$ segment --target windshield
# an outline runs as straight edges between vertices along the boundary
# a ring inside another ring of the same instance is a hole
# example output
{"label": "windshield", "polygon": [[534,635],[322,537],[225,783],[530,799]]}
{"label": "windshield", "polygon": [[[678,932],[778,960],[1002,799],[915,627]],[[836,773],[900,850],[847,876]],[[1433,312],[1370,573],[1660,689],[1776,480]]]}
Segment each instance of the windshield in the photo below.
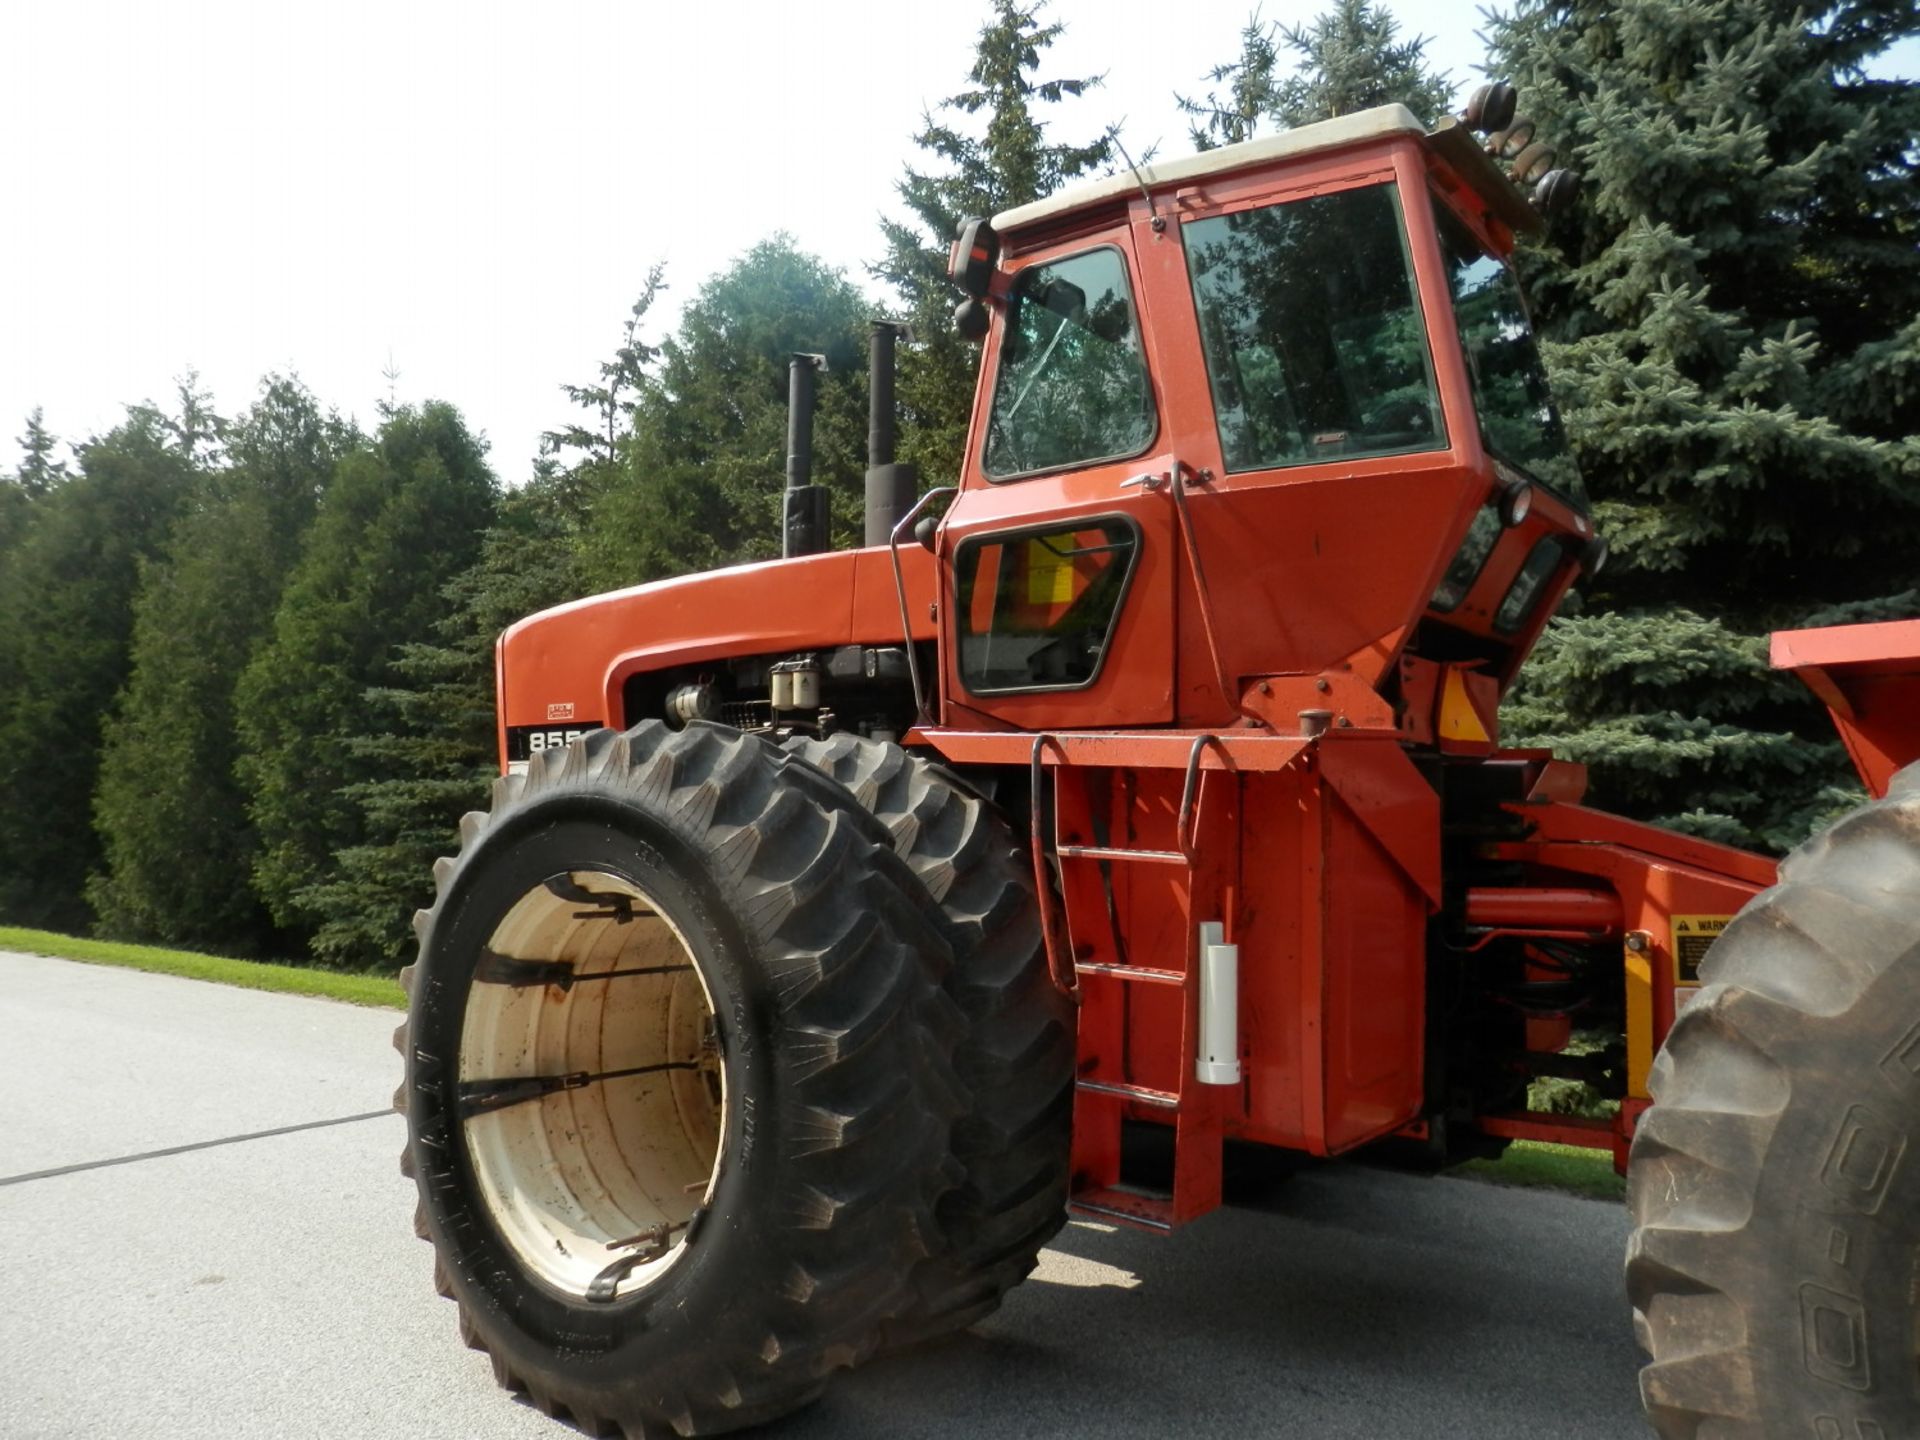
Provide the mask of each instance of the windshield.
{"label": "windshield", "polygon": [[1234,472],[1441,448],[1445,438],[1396,190],[1389,185],[1373,185],[1190,222],[1182,228],[1225,465]]}
{"label": "windshield", "polygon": [[1011,289],[983,460],[987,475],[1000,478],[1140,454],[1149,444],[1157,427],[1154,406],[1122,255],[1110,247],[1023,269]]}
{"label": "windshield", "polygon": [[1436,198],[1436,221],[1463,354],[1470,376],[1484,445],[1494,457],[1549,485],[1583,509],[1587,502],[1577,469],[1572,461],[1517,281],[1507,265],[1487,253],[1463,221]]}

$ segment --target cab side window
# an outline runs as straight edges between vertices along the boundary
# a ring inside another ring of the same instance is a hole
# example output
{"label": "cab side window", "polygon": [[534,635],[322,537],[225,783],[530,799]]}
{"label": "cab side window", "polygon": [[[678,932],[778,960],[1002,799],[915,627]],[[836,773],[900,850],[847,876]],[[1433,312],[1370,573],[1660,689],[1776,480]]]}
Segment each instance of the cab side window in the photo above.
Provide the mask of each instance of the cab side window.
{"label": "cab side window", "polygon": [[1124,260],[1118,250],[1107,247],[1021,270],[1010,291],[982,463],[989,478],[1004,478],[1142,454],[1154,437],[1157,420]]}
{"label": "cab side window", "polygon": [[972,538],[961,544],[955,561],[960,677],[965,687],[974,694],[1085,688],[1097,678],[1131,573],[1138,545],[1137,528],[1122,516],[1056,527]]}

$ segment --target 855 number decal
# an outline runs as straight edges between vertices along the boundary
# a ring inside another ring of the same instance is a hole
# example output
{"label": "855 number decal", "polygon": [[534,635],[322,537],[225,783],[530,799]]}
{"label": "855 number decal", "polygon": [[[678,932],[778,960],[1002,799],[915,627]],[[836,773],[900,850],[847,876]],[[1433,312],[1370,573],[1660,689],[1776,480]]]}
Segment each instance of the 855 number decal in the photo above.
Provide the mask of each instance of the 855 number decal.
{"label": "855 number decal", "polygon": [[551,726],[509,726],[506,733],[507,758],[510,763],[528,761],[533,755],[549,749],[562,748],[589,732],[601,727],[602,721],[589,720],[561,727]]}

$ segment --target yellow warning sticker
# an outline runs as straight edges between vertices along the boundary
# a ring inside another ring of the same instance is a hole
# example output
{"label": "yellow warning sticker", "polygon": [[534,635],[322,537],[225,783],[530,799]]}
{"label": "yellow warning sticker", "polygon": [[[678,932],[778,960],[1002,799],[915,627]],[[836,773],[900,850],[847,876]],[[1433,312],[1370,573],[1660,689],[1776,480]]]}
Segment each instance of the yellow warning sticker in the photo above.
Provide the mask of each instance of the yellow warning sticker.
{"label": "yellow warning sticker", "polygon": [[1733,917],[1729,915],[1676,915],[1671,917],[1672,933],[1672,950],[1676,972],[1675,985],[1696,986],[1700,984],[1700,966],[1712,944]]}
{"label": "yellow warning sticker", "polygon": [[1443,739],[1487,744],[1492,739],[1468,695],[1464,675],[1459,669],[1448,666],[1439,711],[1439,732]]}
{"label": "yellow warning sticker", "polygon": [[1071,557],[1059,554],[1042,540],[1036,539],[1027,543],[1027,602],[1032,605],[1052,605],[1069,603],[1073,598],[1074,567]]}

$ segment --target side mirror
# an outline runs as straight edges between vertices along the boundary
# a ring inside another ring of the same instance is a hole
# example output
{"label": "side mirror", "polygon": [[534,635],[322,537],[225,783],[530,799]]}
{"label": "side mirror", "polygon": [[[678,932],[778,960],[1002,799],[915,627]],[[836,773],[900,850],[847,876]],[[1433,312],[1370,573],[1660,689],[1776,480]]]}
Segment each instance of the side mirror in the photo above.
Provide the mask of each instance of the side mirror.
{"label": "side mirror", "polygon": [[1000,253],[999,238],[986,218],[972,218],[962,222],[949,255],[948,278],[972,298],[980,299],[986,296]]}
{"label": "side mirror", "polygon": [[954,324],[961,337],[970,343],[978,343],[985,338],[990,324],[990,311],[985,301],[976,297],[969,297],[960,302],[954,312]]}

